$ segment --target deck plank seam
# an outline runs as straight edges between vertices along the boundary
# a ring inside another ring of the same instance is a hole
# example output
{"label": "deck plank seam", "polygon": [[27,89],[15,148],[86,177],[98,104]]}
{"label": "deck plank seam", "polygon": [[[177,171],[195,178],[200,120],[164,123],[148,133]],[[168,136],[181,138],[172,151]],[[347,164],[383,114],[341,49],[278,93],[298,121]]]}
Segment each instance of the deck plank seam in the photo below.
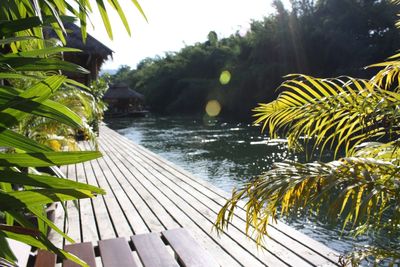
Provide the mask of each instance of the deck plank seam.
{"label": "deck plank seam", "polygon": [[[106,210],[112,226],[113,228],[114,233],[117,238],[118,236],[118,235],[115,224],[114,220],[113,220],[107,204],[107,202],[104,196],[105,195],[101,195],[101,197],[105,206]],[[100,187],[100,185],[98,181],[97,176],[95,174],[94,168],[91,160],[90,163],[89,161],[93,173],[96,178],[96,182],[98,187]],[[101,235],[99,236],[100,240],[101,240]]]}
{"label": "deck plank seam", "polygon": [[[77,200],[78,205],[77,207],[78,211],[79,225],[80,226],[82,225],[82,221],[81,208],[81,200]],[[77,167],[77,164],[74,164],[75,172],[76,183],[77,182],[79,182]],[[78,242],[83,242],[83,234],[82,227],[79,227],[80,239]]]}
{"label": "deck plank seam", "polygon": [[[112,187],[109,181],[108,180],[106,175],[100,163],[99,164],[99,159],[95,159],[94,161],[96,161],[102,174],[103,174],[104,179],[108,185],[111,190],[110,190],[120,209],[124,217],[126,222],[127,222],[130,229],[133,234],[135,233],[130,221],[129,220],[119,200],[120,199],[116,197],[114,190],[112,190]],[[115,231],[118,238],[119,236],[119,234],[116,228],[115,229]],[[109,214],[110,220],[113,217],[110,211]],[[113,226],[115,227],[115,225],[113,221]]]}
{"label": "deck plank seam", "polygon": [[[225,196],[222,196],[216,192],[213,192],[211,189],[200,183],[196,180],[182,172],[177,168],[172,168],[176,166],[168,166],[171,164],[165,160],[164,160],[152,152],[148,153],[148,151],[135,144],[130,140],[125,137],[124,136],[125,142],[123,143],[139,149],[143,152],[138,152],[146,158],[155,162],[146,155],[149,154],[154,154],[154,158],[169,165],[167,166],[177,171],[186,177],[190,179],[198,184],[203,187],[207,189],[215,194],[217,194],[225,199]],[[338,264],[334,260],[310,246],[309,246],[289,235],[285,232],[271,224],[269,225],[286,236],[297,243],[307,248],[315,253],[321,257],[337,265]],[[214,199],[206,195],[205,193],[189,184],[180,177],[175,177],[186,183],[197,191],[199,192],[212,201],[219,205],[221,205]],[[305,260],[311,264],[313,264],[290,248],[286,248],[291,251],[298,256]],[[244,222],[246,221],[240,216],[235,216]],[[169,171],[163,166],[159,166],[164,170]],[[275,239],[278,243],[286,247],[286,246]],[[108,132],[112,132],[112,130],[108,129]],[[118,132],[113,135],[118,136]],[[239,207],[243,211],[245,210],[241,207]],[[123,138],[118,138],[121,139]]]}
{"label": "deck plank seam", "polygon": [[[270,236],[268,240],[273,240],[277,245],[282,247],[308,263],[313,266],[316,266],[316,264],[305,257],[300,253],[297,252],[293,249],[289,247],[275,238]],[[215,215],[219,214],[215,211],[215,210],[204,204],[202,200],[192,194],[189,190],[182,188],[181,189],[196,200],[202,205],[209,210]],[[270,250],[266,248],[264,244],[261,244],[260,247],[266,250],[273,255],[278,259],[282,261],[282,259],[276,254]],[[243,229],[232,223],[230,223],[230,226],[236,229],[243,234],[246,235],[245,231],[243,231]],[[255,238],[251,236],[248,236],[249,239],[255,242],[256,242]],[[170,180],[165,174],[157,170],[160,174]],[[174,192],[178,195],[179,195],[175,190]],[[220,206],[216,201],[215,203],[219,206]],[[168,173],[172,176],[174,174]],[[286,264],[290,265],[287,261]],[[325,259],[325,258],[321,256],[321,258]],[[237,217],[235,218],[239,218],[241,217]],[[301,243],[298,244],[302,245]],[[207,197],[206,194],[205,197]]]}
{"label": "deck plank seam", "polygon": [[[318,250],[309,245],[304,243],[283,231],[279,228],[277,227],[273,224],[269,224],[269,226],[280,232],[292,240],[305,247],[314,252],[321,257],[336,265],[338,265],[338,263],[333,259],[322,253]],[[175,165],[170,166],[170,163],[168,166],[168,161],[162,159],[162,158],[150,151],[152,155],[153,153],[155,157],[155,158],[167,164],[168,167],[173,169],[190,179],[204,188],[205,188],[214,193],[217,194],[225,199],[226,199],[226,197],[211,190],[211,189],[200,183],[195,179],[194,179],[186,174],[187,171],[183,170],[185,172],[182,172],[179,168],[181,167],[175,168],[174,169]],[[200,192],[207,197],[212,201],[220,205],[216,200],[210,197],[209,197],[203,192],[196,188],[194,189]],[[148,152],[139,146],[136,146],[140,149],[145,153]],[[240,216],[235,216],[238,218],[244,222],[246,221]],[[244,212],[245,212],[244,208],[240,206],[237,208],[239,209]],[[167,170],[164,166],[160,166],[165,170]],[[179,177],[178,177],[177,178],[181,180],[183,179]],[[294,254],[296,254],[301,257],[301,255],[296,253]],[[129,142],[131,140],[126,140]],[[250,226],[253,227],[254,229],[254,226]],[[305,259],[304,257],[301,258]]]}
{"label": "deck plank seam", "polygon": [[[308,263],[313,266],[317,266],[315,264],[305,257],[304,257],[299,253],[298,253],[293,249],[292,249],[281,242],[279,242],[276,238],[270,237],[269,236],[269,240],[273,240],[277,245],[291,252],[296,256],[300,258]],[[182,190],[200,203],[203,207],[207,209],[215,215],[219,214],[215,211],[216,210],[210,208],[210,206],[205,205],[202,200],[201,200],[192,194],[189,190],[182,188],[180,189]],[[242,228],[238,227],[236,224],[230,223],[231,228],[234,228],[239,232],[248,237],[248,239],[254,242],[256,242],[255,238],[251,236],[247,236],[245,232]],[[291,265],[290,263],[286,262],[279,257],[279,256],[269,249],[263,244],[259,246],[264,249],[274,256],[276,258],[281,261],[285,262],[287,265]],[[157,179],[167,187],[171,189],[176,195],[180,196],[180,194],[169,186],[163,182],[159,179]],[[161,175],[168,179],[169,179],[165,174],[160,172],[161,171],[156,170]],[[208,217],[202,216],[212,223],[214,223],[214,222],[207,218]],[[201,212],[196,209],[193,205],[189,204],[192,207],[200,213],[202,214]],[[184,199],[181,197],[182,200],[186,200]],[[186,203],[190,203],[189,201]],[[154,176],[157,177],[159,176]]]}
{"label": "deck plank seam", "polygon": [[[152,196],[154,200],[158,202],[160,204],[160,203],[154,195],[148,190],[147,190],[146,186],[144,186],[136,176],[134,173],[132,173],[130,169],[125,165],[123,161],[121,161],[121,162],[128,171],[141,186],[146,190],[148,194]],[[131,181],[124,176],[125,179],[137,193],[140,197],[146,204],[147,206],[150,210],[155,216],[161,222],[160,218],[157,215],[143,198],[140,193],[136,190],[135,186],[131,183]],[[165,212],[181,227],[183,226],[179,223],[179,222],[164,206],[160,205],[160,206],[162,206]],[[117,155],[117,153],[113,152],[107,152],[109,153],[113,153],[116,157]]]}
{"label": "deck plank seam", "polygon": [[[216,195],[226,200],[227,200],[227,193],[221,194],[209,188],[209,187],[202,183],[204,181],[199,179],[202,179],[198,177],[193,177],[193,174],[192,174],[178,166],[174,164],[172,166],[170,162],[151,151],[141,146],[136,144],[129,139],[124,136],[120,135],[118,132],[114,131],[107,127],[106,127],[108,132],[111,133],[116,136],[120,136],[123,138],[119,138],[124,140],[126,144],[130,145],[136,149],[142,151],[144,154],[149,155],[153,158],[163,163],[167,166],[196,183],[200,186],[207,190],[211,193]],[[223,190],[218,188],[217,188],[219,190]]]}
{"label": "deck plank seam", "polygon": [[[159,192],[161,192],[164,197],[168,199],[171,203],[173,203],[175,207],[179,210],[193,223],[197,226],[199,230],[200,230],[204,233],[218,246],[224,251],[234,260],[239,264],[242,266],[245,266],[221,244],[213,237],[208,234],[206,230],[205,230],[196,222],[185,212],[181,210],[180,209],[172,200],[161,191],[160,190],[156,188]],[[147,188],[146,187],[131,171],[125,164],[125,161],[121,163],[123,163],[137,181],[139,183],[145,188]],[[165,205],[158,200],[158,198],[155,198],[162,207],[174,218],[175,216],[172,215],[165,206]],[[129,161],[130,165],[134,168],[145,177],[145,175],[139,170]],[[182,226],[176,218],[175,220]],[[155,197],[150,191],[149,193]]]}
{"label": "deck plank seam", "polygon": [[[159,180],[155,174],[151,173],[152,174],[151,176],[155,179],[159,181],[179,198],[187,205],[212,225],[213,225],[213,222],[201,212],[197,210],[194,206],[189,203],[176,192],[163,182]],[[149,182],[163,194],[163,195],[173,203],[188,217],[195,223],[198,227],[203,229],[198,223],[191,218],[187,212],[183,210],[166,194],[160,190],[159,190],[159,186],[157,186],[154,182],[149,180]],[[241,244],[233,237],[228,234],[229,235],[225,235],[228,237],[235,243],[255,259],[264,265],[265,263],[245,247]],[[280,261],[281,261],[287,265],[290,266],[290,264],[288,264],[278,257],[270,252],[271,251],[265,251],[275,257]],[[135,167],[143,176],[148,177],[139,170]],[[208,234],[204,229],[203,231],[208,235]],[[130,160],[126,158],[126,160],[128,160],[129,161]],[[159,173],[162,175],[164,174]]]}
{"label": "deck plank seam", "polygon": [[[138,210],[136,206],[133,202],[129,196],[124,187],[123,187],[118,179],[115,179],[120,187],[123,191],[129,201],[136,211],[143,222],[146,226],[149,232],[151,232],[151,229],[148,224],[145,220],[141,214]],[[107,162],[108,161],[105,161],[110,171],[114,176],[115,177],[117,177],[113,170]],[[134,234],[135,234],[135,232],[130,223],[126,215],[125,215],[127,220]],[[111,160],[118,170],[120,169],[118,167],[112,159],[112,157],[109,157],[110,161]],[[166,230],[165,225],[164,225],[160,222],[163,226]],[[120,208],[122,209],[122,207],[120,204]],[[121,176],[124,177],[124,175]],[[110,187],[111,189],[111,184]],[[125,214],[125,212],[123,213]],[[119,201],[118,202],[119,204]]]}
{"label": "deck plank seam", "polygon": [[[94,200],[91,198],[90,200],[92,212],[94,221],[96,221],[95,222],[96,231],[97,235],[99,241],[101,237],[100,234],[99,225],[98,218],[97,218],[94,206]],[[83,167],[83,169],[85,177],[86,183],[89,184],[88,175],[86,170],[85,163],[82,163]]]}
{"label": "deck plank seam", "polygon": [[[163,227],[165,231],[167,228],[163,221],[157,215],[157,213],[153,211],[153,210],[147,202],[143,197],[132,184],[127,177],[126,178],[124,174],[123,176],[123,172],[120,167],[120,166],[117,165],[114,160],[113,157],[108,156],[109,159],[111,160],[122,175],[123,179],[127,182],[136,193],[144,204],[154,216]],[[151,232],[151,228],[141,214],[138,209],[137,211],[139,215],[142,219],[148,228],[149,232]],[[125,193],[133,205],[134,205],[128,193],[123,189]],[[123,187],[119,180],[117,178],[117,180],[120,185],[122,189]],[[175,222],[180,226],[181,226],[178,222],[174,219]],[[112,152],[107,152],[107,154],[110,154]],[[102,143],[101,147],[103,145]],[[116,154],[114,153],[113,153],[114,155]],[[154,200],[156,200],[155,197]]]}
{"label": "deck plank seam", "polygon": [[[286,250],[291,252],[296,257],[303,260],[309,264],[313,266],[315,266],[315,264],[294,251],[294,250],[283,245],[282,244],[281,242],[277,242],[277,240],[273,238],[270,238],[277,244],[275,245],[283,247]],[[188,190],[181,188],[181,190],[182,190],[200,203],[207,209],[213,213],[214,215],[218,214],[208,206],[205,205],[202,200],[199,199],[191,194]],[[262,248],[270,254],[280,261],[282,261],[288,265],[290,266],[293,265],[283,260],[276,254],[272,251],[266,248],[265,245],[261,245],[261,249]],[[154,177],[158,177],[156,179],[160,181],[161,183],[172,191],[183,200],[185,201],[176,190],[172,189],[172,188],[160,180],[158,175],[153,174]],[[240,232],[244,235],[245,235],[244,231],[240,228],[233,224],[231,224],[231,226]],[[168,180],[172,182],[170,178],[166,177],[166,174],[162,173],[158,170],[154,170],[156,171],[162,176],[163,176]],[[193,205],[189,204],[191,202],[187,201],[188,204],[199,213],[202,214],[201,212],[196,209]],[[213,221],[212,221],[203,215],[203,217],[213,224]],[[249,239],[255,242],[255,238],[249,237]],[[146,162],[144,163],[148,166],[151,166]],[[254,255],[255,254],[249,251],[248,252]],[[237,242],[236,242],[239,246],[241,244]],[[174,174],[168,173],[172,176]]]}
{"label": "deck plank seam", "polygon": [[[313,266],[317,266],[315,264],[300,254],[295,252],[294,250],[284,245],[280,242],[273,238],[271,238],[277,245],[282,247],[286,250],[291,252],[294,256],[299,258],[303,260],[309,264]],[[214,214],[217,215],[217,213],[208,206],[207,206],[200,200],[196,197],[191,194],[188,190],[181,188],[181,189],[193,198],[197,200],[203,206]],[[265,245],[261,245],[262,248],[277,259],[282,262],[290,266],[292,265],[282,259],[276,254],[270,250],[265,247]],[[158,179],[158,175],[153,174],[154,177],[162,183],[162,184],[168,188],[184,201],[185,201],[176,190],[173,189],[159,179]],[[188,202],[187,202],[190,207],[191,207],[199,213],[207,220],[211,223],[213,224],[215,222],[212,222],[209,218],[205,216],[198,210],[192,205]],[[240,232],[245,235],[245,232],[240,228],[233,224],[231,224],[231,226]],[[172,180],[168,177],[163,173],[162,173],[158,170],[154,169],[155,171],[159,173],[159,175],[164,176],[166,179],[171,181]],[[242,246],[237,240],[232,237],[233,240],[240,246]],[[255,240],[253,237],[249,237],[249,239],[255,242]],[[248,249],[243,247],[244,249],[253,255],[255,254],[251,253]],[[148,164],[145,160],[144,163],[145,164],[150,167],[149,162]],[[175,175],[169,172],[167,172],[171,175]],[[156,164],[153,160],[152,163]],[[186,182],[181,179],[183,182]],[[144,156],[143,153],[142,156]]]}
{"label": "deck plank seam", "polygon": [[[107,220],[105,223],[104,220],[102,225],[98,224],[96,225],[98,234],[99,236],[99,240],[116,237],[116,232],[113,228],[113,223],[110,217],[109,216],[109,212],[108,212],[105,199],[103,195],[96,197],[96,199],[92,199],[93,206],[92,207],[94,211],[94,217],[99,218],[98,221],[105,219],[101,216],[106,215]],[[97,176],[95,175],[91,160],[83,163],[85,168],[85,172],[92,174],[86,178],[90,179],[88,178],[90,177],[92,181],[92,183],[90,184],[100,187],[100,183]],[[105,227],[109,227],[105,229],[112,229],[113,234],[109,235],[106,231],[103,232],[104,225]]]}

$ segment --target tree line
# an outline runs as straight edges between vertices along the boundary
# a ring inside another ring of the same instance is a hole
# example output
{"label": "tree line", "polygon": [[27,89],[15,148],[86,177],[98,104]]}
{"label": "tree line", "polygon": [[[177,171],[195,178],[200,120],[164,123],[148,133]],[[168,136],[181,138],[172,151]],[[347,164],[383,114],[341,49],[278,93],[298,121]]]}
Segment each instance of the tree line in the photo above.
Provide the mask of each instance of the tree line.
{"label": "tree line", "polygon": [[[382,60],[396,50],[400,39],[393,23],[400,8],[389,1],[373,0],[292,0],[290,10],[286,9],[280,0],[275,0],[273,4],[276,11],[259,21],[252,21],[249,31],[244,35],[237,32],[226,38],[219,38],[215,32],[211,31],[206,42],[198,43],[185,47],[178,52],[170,52],[165,55],[142,60],[135,69],[122,65],[115,75],[111,76],[113,82],[126,82],[133,89],[145,95],[147,104],[152,112],[166,114],[203,114],[206,103],[210,100],[216,100],[222,105],[221,116],[239,120],[251,120],[251,111],[258,103],[271,101],[277,97],[280,91],[276,90],[283,81],[283,76],[289,73],[301,73],[316,77],[337,77],[345,74],[360,77],[370,77],[372,71],[363,67]],[[228,71],[231,77],[228,83],[221,83],[219,79],[222,71]]]}

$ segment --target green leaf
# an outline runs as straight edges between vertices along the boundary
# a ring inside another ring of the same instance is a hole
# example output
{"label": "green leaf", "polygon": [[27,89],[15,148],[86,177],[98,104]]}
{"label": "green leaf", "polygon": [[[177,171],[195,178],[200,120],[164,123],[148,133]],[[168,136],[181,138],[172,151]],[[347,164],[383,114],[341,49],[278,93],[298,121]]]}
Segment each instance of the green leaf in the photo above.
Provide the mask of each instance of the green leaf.
{"label": "green leaf", "polygon": [[[40,116],[49,118],[68,125],[72,127],[82,127],[82,120],[77,114],[72,111],[66,106],[54,101],[50,100],[45,100],[41,103],[27,98],[20,97],[19,95],[25,91],[20,90],[10,87],[0,87],[0,110],[5,108],[11,105],[13,109]],[[2,115],[0,112],[0,119]]]}
{"label": "green leaf", "polygon": [[0,22],[0,37],[10,35],[10,34],[25,30],[30,29],[34,27],[40,26],[42,23],[41,19],[37,16],[32,16],[34,17],[29,17],[27,18],[10,21],[6,21]]}
{"label": "green leaf", "polygon": [[[69,242],[74,244],[74,240],[61,231],[52,221],[47,218],[46,214],[43,214],[43,209],[41,208],[32,207],[28,207],[29,211],[31,211],[38,219],[39,220],[43,221],[44,223],[59,234]],[[42,231],[42,233],[47,234],[47,229],[44,230],[46,231]]]}
{"label": "green leaf", "polygon": [[65,165],[77,163],[86,161],[101,157],[101,153],[98,151],[85,151],[83,152],[58,152],[36,153],[24,153],[6,154],[0,153],[0,166],[7,167],[17,166],[18,167],[43,167]]}
{"label": "green leaf", "polygon": [[97,194],[105,194],[105,191],[102,189],[88,184],[76,182],[68,179],[54,177],[52,176],[31,174],[16,172],[9,170],[0,170],[0,182],[12,183],[15,184],[26,185],[44,188],[52,189],[68,189],[70,188],[86,190],[93,192]]}
{"label": "green leaf", "polygon": [[60,70],[79,73],[88,74],[89,71],[80,66],[76,64],[57,59],[51,58],[41,58],[19,57],[6,57],[2,56],[0,59],[0,64],[3,64],[9,66],[14,70],[19,71],[43,71]]}
{"label": "green leaf", "polygon": [[116,10],[119,15],[120,18],[123,23],[124,26],[129,36],[131,35],[131,33],[130,29],[129,24],[121,7],[119,4],[118,0],[108,0],[108,1],[112,7]]}
{"label": "green leaf", "polygon": [[44,152],[48,152],[53,150],[44,145],[40,144],[35,141],[15,132],[8,129],[0,126],[0,146],[15,148],[25,151]]}
{"label": "green leaf", "polygon": [[13,37],[2,39],[0,39],[0,45],[10,44],[11,43],[24,41],[33,40],[39,40],[40,38],[33,36],[15,36],[17,37]]}
{"label": "green leaf", "polygon": [[5,235],[0,231],[0,259],[4,259],[12,263],[16,261],[17,259],[9,246],[8,242]]}
{"label": "green leaf", "polygon": [[36,206],[49,204],[54,202],[74,200],[86,198],[91,198],[97,196],[91,192],[87,190],[69,189],[38,189],[32,190],[17,191],[5,193],[0,191],[0,211],[16,210],[32,206]]}
{"label": "green leaf", "polygon": [[103,0],[96,0],[98,9],[102,18],[103,22],[104,25],[110,39],[113,39],[113,35],[111,25],[108,16]]}
{"label": "green leaf", "polygon": [[145,19],[147,22],[148,20],[142,8],[141,7],[141,6],[137,0],[132,0],[132,1],[136,7]]}
{"label": "green leaf", "polygon": [[49,250],[58,255],[63,259],[67,259],[72,261],[82,266],[89,267],[87,264],[75,256],[56,247],[45,237],[41,235],[39,236],[33,236],[25,234],[18,233],[17,231],[10,231],[13,229],[7,230],[1,229],[5,227],[0,227],[0,236],[4,236],[8,238],[16,240],[32,246],[41,249]]}
{"label": "green leaf", "polygon": [[82,50],[74,48],[62,47],[49,47],[51,48],[37,49],[30,51],[22,51],[22,52],[7,54],[3,56],[7,57],[36,57],[46,55],[56,54],[66,52],[82,52]]}
{"label": "green leaf", "polygon": [[21,103],[21,98],[25,99],[29,99],[41,102],[48,98],[55,91],[62,85],[66,78],[63,76],[59,76],[55,75],[48,78],[38,83],[24,91],[20,94],[16,98],[1,106],[0,105],[0,110],[6,109],[0,113],[0,123],[4,126],[10,126],[14,125],[24,117],[28,114],[11,108]]}

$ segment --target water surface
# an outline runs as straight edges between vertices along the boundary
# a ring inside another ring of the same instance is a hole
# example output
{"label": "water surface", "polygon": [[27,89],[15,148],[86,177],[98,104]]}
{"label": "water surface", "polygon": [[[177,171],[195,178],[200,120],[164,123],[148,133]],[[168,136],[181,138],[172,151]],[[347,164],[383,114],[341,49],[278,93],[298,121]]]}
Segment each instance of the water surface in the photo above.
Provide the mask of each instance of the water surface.
{"label": "water surface", "polygon": [[[160,117],[150,116],[143,118],[132,118],[114,119],[107,121],[109,126],[136,143],[141,145],[197,176],[228,192],[271,168],[273,163],[288,159],[292,159],[304,162],[306,159],[301,154],[297,155],[288,152],[285,139],[272,139],[260,133],[260,128],[248,124],[198,118],[194,117]],[[320,222],[316,219],[299,219],[288,222],[292,226],[315,239],[340,252],[349,251],[355,243],[365,244],[371,237],[362,237],[355,240],[351,238],[340,238],[340,230]],[[327,159],[331,158],[330,153],[325,153],[323,158]]]}

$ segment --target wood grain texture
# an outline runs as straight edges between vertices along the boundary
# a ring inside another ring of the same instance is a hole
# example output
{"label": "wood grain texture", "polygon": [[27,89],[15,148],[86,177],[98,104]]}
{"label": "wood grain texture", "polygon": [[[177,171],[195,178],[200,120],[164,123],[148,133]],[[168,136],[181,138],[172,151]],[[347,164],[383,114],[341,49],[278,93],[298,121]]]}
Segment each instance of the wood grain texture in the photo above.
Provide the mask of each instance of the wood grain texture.
{"label": "wood grain texture", "polygon": [[169,253],[165,245],[162,241],[159,235],[155,233],[151,233],[147,234],[143,234],[132,236],[131,239],[133,243],[141,261],[144,267],[180,267],[176,261],[173,256]]}
{"label": "wood grain texture", "polygon": [[[97,267],[96,263],[94,249],[93,244],[90,242],[85,242],[83,243],[79,243],[67,245],[64,248],[64,250],[76,256],[85,262],[91,267]],[[78,267],[81,266],[69,260],[64,260],[63,263],[63,267]]]}
{"label": "wood grain texture", "polygon": [[43,250],[39,250],[36,257],[35,264],[34,266],[37,267],[54,267],[56,263],[56,255],[48,251]]}
{"label": "wood grain texture", "polygon": [[162,233],[172,248],[175,252],[182,265],[186,267],[218,267],[219,265],[211,255],[195,241],[185,229],[181,228],[169,230]]}
{"label": "wood grain texture", "polygon": [[131,250],[127,241],[125,238],[114,238],[116,239],[100,240],[99,243],[100,256],[102,260],[103,267],[120,267],[124,266],[129,267],[136,267],[138,266],[134,260]]}

